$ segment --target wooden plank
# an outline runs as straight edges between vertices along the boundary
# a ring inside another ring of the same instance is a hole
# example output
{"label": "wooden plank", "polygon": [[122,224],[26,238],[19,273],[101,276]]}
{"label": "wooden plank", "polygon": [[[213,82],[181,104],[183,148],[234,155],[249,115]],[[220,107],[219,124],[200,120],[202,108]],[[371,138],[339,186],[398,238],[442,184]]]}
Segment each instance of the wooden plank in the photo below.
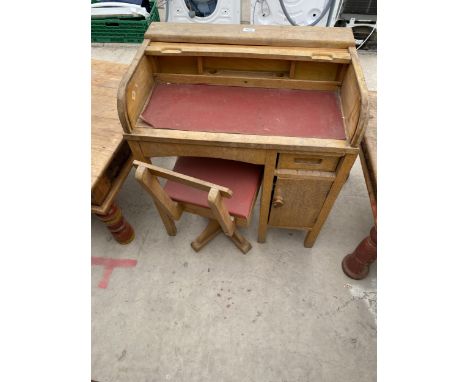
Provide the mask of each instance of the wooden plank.
{"label": "wooden plank", "polygon": [[[117,89],[113,88],[107,87],[92,86],[91,93],[92,107],[91,114],[92,118],[96,118],[96,122],[98,118],[111,119],[117,123],[118,123],[118,129],[116,129],[120,134],[123,133],[118,117],[116,101],[117,93]],[[101,126],[104,128],[106,126]]]}
{"label": "wooden plank", "polygon": [[350,28],[337,28],[290,26],[244,25],[220,24],[196,24],[160,23],[152,22],[145,34],[145,39],[150,39],[151,41],[218,44],[250,45],[296,47],[323,48],[347,48],[355,45],[354,37]]}
{"label": "wooden plank", "polygon": [[343,140],[287,137],[238,134],[202,132],[188,131],[166,129],[154,129],[141,125],[136,127],[131,134],[124,134],[125,138],[130,141],[194,144],[223,147],[242,147],[258,149],[276,149],[291,152],[313,152],[338,153],[342,154],[347,153],[358,153],[359,149],[351,147],[347,142]]}
{"label": "wooden plank", "polygon": [[242,161],[244,162],[256,164],[265,164],[266,150],[257,149],[239,148],[233,150],[227,147],[219,147],[207,146],[207,145],[163,143],[161,142],[156,145],[149,142],[141,142],[140,145],[142,153],[145,157],[185,156],[204,157],[220,158],[222,159]]}
{"label": "wooden plank", "polygon": [[337,63],[349,63],[351,59],[349,52],[344,49],[322,48],[307,48],[285,47],[259,46],[228,45],[175,43],[151,42],[145,51],[145,55],[168,56],[227,57],[233,57],[254,58],[270,60],[274,59],[304,61],[332,62]]}
{"label": "wooden plank", "polygon": [[104,174],[106,169],[110,164],[123,143],[123,137],[120,131],[121,127],[119,121],[106,119],[107,120],[92,118],[91,134],[91,187],[94,187],[98,181]]}
{"label": "wooden plank", "polygon": [[[108,88],[117,90],[123,75],[128,65],[116,63],[108,61],[91,59],[91,84],[92,88]],[[116,91],[114,95],[115,98]]]}
{"label": "wooden plank", "polygon": [[106,61],[92,60],[91,65],[92,78],[91,79],[91,97],[92,102],[91,107],[91,188],[95,187],[114,158],[123,143],[122,128],[118,116],[116,108],[116,101],[117,90],[121,79],[127,68],[127,65],[111,63]]}
{"label": "wooden plank", "polygon": [[220,71],[245,72],[250,72],[254,73],[260,72],[264,72],[276,75],[281,75],[283,76],[289,72],[290,65],[288,60],[273,60],[242,58],[211,57],[205,57],[204,62],[205,74],[215,74]]}
{"label": "wooden plank", "polygon": [[162,82],[170,83],[193,84],[204,84],[228,86],[254,87],[273,88],[279,88],[303,90],[319,90],[334,91],[339,88],[341,82],[333,81],[321,81],[278,78],[274,74],[270,73],[263,74],[259,72],[245,72],[225,71],[217,71],[216,73],[210,74],[206,72],[202,75],[194,74],[179,74],[159,73],[155,74],[155,79]]}

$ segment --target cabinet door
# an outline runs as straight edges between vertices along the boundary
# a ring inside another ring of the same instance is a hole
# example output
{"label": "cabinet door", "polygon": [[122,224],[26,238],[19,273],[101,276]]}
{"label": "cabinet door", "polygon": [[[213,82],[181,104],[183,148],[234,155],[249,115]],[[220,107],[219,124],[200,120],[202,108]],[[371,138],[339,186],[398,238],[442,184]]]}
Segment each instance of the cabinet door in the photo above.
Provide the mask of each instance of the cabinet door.
{"label": "cabinet door", "polygon": [[287,178],[277,177],[269,217],[269,225],[278,227],[293,228],[312,228],[322,207],[333,182],[327,179],[316,179],[312,178],[302,179]]}

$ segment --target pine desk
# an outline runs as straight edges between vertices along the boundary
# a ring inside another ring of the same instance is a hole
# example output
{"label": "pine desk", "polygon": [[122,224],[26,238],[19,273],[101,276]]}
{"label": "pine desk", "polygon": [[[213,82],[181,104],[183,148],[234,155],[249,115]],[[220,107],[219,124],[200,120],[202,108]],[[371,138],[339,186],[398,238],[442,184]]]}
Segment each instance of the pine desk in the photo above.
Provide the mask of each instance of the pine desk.
{"label": "pine desk", "polygon": [[[118,97],[118,110],[125,137],[136,160],[150,162],[150,157],[167,156],[199,156],[229,159],[264,165],[264,170],[257,241],[264,243],[268,226],[306,230],[305,247],[313,245],[355,161],[367,121],[367,91],[351,31],[345,28],[152,23],[145,35],[145,39],[121,82]],[[162,215],[163,221],[169,232],[171,222]]]}
{"label": "pine desk", "polygon": [[117,90],[121,79],[128,66],[104,61],[92,60],[92,149],[91,154],[92,158],[91,175],[91,210],[101,220],[105,223],[117,241],[123,244],[131,242],[134,236],[134,230],[125,220],[119,207],[115,204],[114,200],[131,168],[133,159],[128,145],[123,138],[120,122],[118,118],[116,100]]}

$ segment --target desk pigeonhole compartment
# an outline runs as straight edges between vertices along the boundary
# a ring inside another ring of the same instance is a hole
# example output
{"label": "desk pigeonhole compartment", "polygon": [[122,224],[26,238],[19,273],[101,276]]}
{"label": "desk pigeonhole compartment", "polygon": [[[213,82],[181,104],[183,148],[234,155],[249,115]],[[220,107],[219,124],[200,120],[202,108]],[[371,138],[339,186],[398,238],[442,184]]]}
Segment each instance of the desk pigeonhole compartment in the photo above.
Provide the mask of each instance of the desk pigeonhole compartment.
{"label": "desk pigeonhole compartment", "polygon": [[[264,241],[266,224],[308,230],[304,245],[312,246],[356,158],[367,121],[367,93],[352,33],[346,28],[271,26],[218,25],[214,24],[193,25],[152,23],[145,35],[145,39],[121,85],[118,102],[121,121],[134,155],[143,159],[149,154],[158,156],[158,145],[164,146],[163,155],[173,152],[178,155],[177,145],[194,145],[194,154],[240,160],[265,166],[259,225],[259,241]],[[285,202],[282,207],[273,208],[271,204],[281,192]],[[248,149],[250,154],[244,158],[233,152]]]}

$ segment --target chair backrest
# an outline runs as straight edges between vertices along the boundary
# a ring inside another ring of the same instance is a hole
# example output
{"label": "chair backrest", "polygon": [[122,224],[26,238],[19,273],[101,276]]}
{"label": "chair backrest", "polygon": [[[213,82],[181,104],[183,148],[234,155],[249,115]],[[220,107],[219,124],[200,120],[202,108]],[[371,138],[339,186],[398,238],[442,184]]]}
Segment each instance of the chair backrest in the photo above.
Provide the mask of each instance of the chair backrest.
{"label": "chair backrest", "polygon": [[135,160],[133,163],[136,168],[135,178],[151,196],[156,204],[169,216],[175,220],[179,219],[184,210],[183,206],[179,203],[172,200],[159,183],[158,177],[187,185],[187,186],[207,192],[207,198],[210,209],[214,219],[216,219],[222,228],[225,234],[232,236],[235,230],[235,224],[226,207],[223,201],[224,198],[231,198],[233,194],[232,190],[222,186],[166,169],[143,162]]}

